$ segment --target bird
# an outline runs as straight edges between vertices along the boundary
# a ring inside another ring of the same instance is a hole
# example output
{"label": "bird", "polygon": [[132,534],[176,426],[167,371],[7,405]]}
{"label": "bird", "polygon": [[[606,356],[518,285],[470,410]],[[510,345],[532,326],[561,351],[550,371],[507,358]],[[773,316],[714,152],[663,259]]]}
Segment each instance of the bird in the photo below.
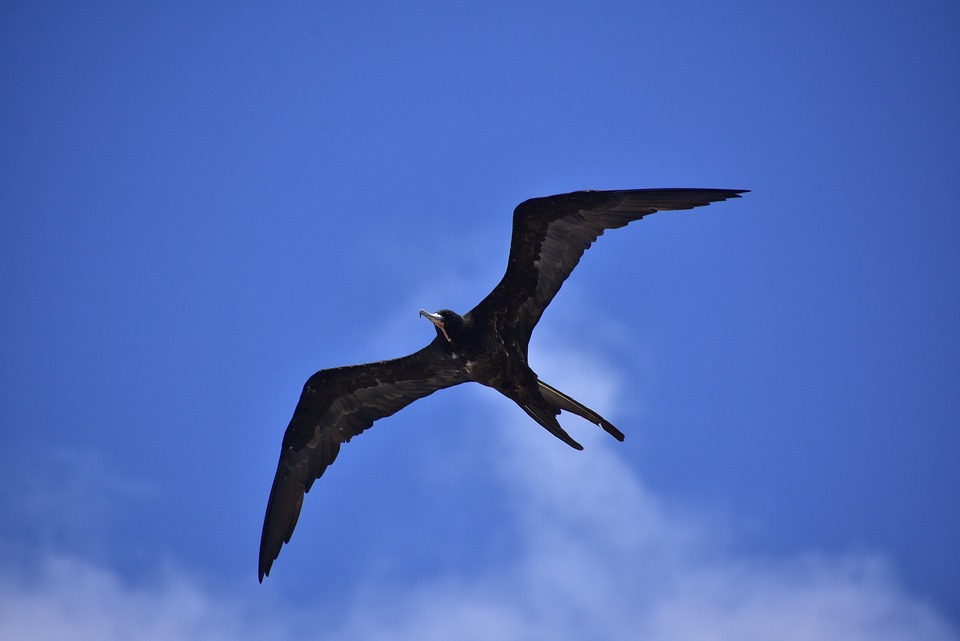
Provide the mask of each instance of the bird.
{"label": "bird", "polygon": [[413,402],[439,390],[467,382],[475,382],[493,388],[511,400],[546,430],[577,451],[584,448],[562,428],[557,417],[563,410],[593,423],[621,442],[625,435],[599,414],[540,379],[528,363],[528,345],[537,322],[585,252],[604,231],[619,228],[657,211],[690,209],[738,197],[749,190],[668,188],[664,189],[586,190],[525,200],[514,209],[508,264],[501,280],[481,302],[462,316],[446,308],[435,312],[419,309],[419,314],[434,324],[435,336],[422,350],[391,360],[319,370],[307,380],[282,440],[280,458],[267,503],[259,552],[259,582],[267,576],[284,543],[289,543],[300,514],[304,495],[338,455],[342,444]]}

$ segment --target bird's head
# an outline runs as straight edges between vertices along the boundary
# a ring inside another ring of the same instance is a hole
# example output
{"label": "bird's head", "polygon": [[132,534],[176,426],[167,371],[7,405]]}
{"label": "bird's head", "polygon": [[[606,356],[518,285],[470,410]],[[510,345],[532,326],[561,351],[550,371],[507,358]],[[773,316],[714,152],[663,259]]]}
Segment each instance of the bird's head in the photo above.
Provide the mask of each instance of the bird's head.
{"label": "bird's head", "polygon": [[438,335],[444,337],[448,343],[453,344],[463,327],[463,318],[453,311],[446,309],[442,309],[435,313],[430,313],[422,308],[419,313],[433,323]]}

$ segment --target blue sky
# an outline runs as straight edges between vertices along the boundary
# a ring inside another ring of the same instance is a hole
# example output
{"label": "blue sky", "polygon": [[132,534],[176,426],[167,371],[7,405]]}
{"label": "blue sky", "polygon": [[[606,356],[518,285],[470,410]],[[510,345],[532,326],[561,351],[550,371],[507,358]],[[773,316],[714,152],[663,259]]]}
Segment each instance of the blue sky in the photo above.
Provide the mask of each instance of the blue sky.
{"label": "blue sky", "polygon": [[[960,167],[960,8],[953,2],[442,3],[281,3],[270,8],[229,3],[4,3],[0,17],[0,479],[0,636],[6,638],[196,639],[333,638],[957,639],[960,622],[960,262],[960,217],[953,193]],[[746,198],[695,211],[659,214],[599,239],[548,310],[534,336],[530,362],[543,378],[597,410],[628,434],[622,445],[574,416],[561,420],[587,451],[571,451],[490,390],[465,385],[420,401],[351,442],[307,498],[298,530],[262,587],[256,580],[257,541],[282,434],[305,379],[317,369],[403,355],[433,338],[419,308],[469,310],[497,282],[505,266],[512,208],[525,198],[574,190],[671,186],[751,188]]]}

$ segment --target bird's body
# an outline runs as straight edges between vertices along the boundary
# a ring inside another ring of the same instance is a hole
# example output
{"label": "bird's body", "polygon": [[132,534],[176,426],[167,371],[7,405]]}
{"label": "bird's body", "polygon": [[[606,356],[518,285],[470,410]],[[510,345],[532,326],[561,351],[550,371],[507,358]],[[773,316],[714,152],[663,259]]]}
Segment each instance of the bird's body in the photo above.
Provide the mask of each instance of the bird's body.
{"label": "bird's body", "polygon": [[280,460],[268,502],[260,548],[259,574],[261,582],[295,527],[305,493],[336,457],[342,444],[372,425],[377,419],[391,415],[416,400],[444,388],[470,381],[491,387],[518,404],[529,416],[571,447],[583,449],[560,425],[556,418],[563,409],[588,420],[622,441],[625,435],[598,414],[540,380],[527,362],[529,337],[545,309],[586,250],[604,230],[620,227],[658,210],[688,209],[738,196],[743,190],[697,189],[654,189],[615,191],[584,191],[524,201],[515,209],[508,267],[499,284],[477,306],[462,316],[446,309],[435,313],[420,311],[436,327],[436,337],[424,348],[407,356],[387,361],[321,370],[308,379],[283,439]]}

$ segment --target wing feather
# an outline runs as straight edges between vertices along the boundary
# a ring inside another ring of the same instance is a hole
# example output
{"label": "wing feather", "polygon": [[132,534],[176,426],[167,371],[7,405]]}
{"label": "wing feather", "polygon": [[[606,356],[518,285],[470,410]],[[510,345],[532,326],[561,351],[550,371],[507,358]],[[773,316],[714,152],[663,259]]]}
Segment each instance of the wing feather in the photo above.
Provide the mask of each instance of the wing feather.
{"label": "wing feather", "polygon": [[644,189],[613,191],[581,191],[524,201],[514,210],[513,231],[507,269],[499,284],[471,313],[475,316],[493,316],[500,334],[512,331],[526,345],[537,322],[564,282],[579,262],[583,254],[604,231],[622,227],[656,211],[689,209],[736,197],[746,190],[704,189]]}
{"label": "wing feather", "polygon": [[299,517],[304,495],[337,457],[341,445],[370,427],[377,419],[391,415],[416,400],[444,388],[466,381],[461,368],[434,342],[421,350],[408,356],[388,361],[322,370],[308,379],[284,436],[277,470],[266,509],[260,548],[259,565],[260,582],[267,575],[283,544],[289,542]]}

